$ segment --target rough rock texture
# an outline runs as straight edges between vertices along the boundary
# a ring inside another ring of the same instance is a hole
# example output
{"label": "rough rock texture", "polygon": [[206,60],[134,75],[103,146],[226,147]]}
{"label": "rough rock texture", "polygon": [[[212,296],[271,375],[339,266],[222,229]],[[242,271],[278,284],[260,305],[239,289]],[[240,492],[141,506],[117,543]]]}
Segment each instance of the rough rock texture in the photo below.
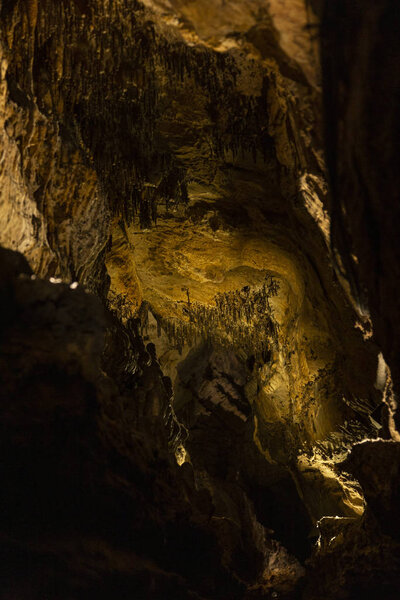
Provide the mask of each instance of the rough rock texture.
{"label": "rough rock texture", "polygon": [[[386,358],[397,386],[396,206],[396,168],[384,179],[381,174],[397,149],[397,73],[382,67],[384,51],[398,61],[396,28],[387,3],[329,3],[294,0],[62,0],[7,0],[0,8],[0,218],[1,274],[0,351],[4,516],[1,532],[5,571],[4,598],[285,598],[364,598],[369,590],[388,599],[396,593],[399,570],[397,521],[390,525],[397,502],[397,443],[380,439],[352,446],[365,438],[396,437],[395,404]],[[318,39],[320,17],[322,37],[321,64],[325,103],[326,147],[332,195],[328,191],[324,166],[320,63]],[[388,91],[385,97],[373,92],[375,79]],[[382,460],[391,463],[387,473],[375,471]],[[376,163],[374,145],[384,149]]]}
{"label": "rough rock texture", "polygon": [[398,109],[400,98],[400,53],[398,37],[400,26],[399,15],[392,1],[370,2],[357,1],[350,4],[344,1],[326,3],[322,25],[322,53],[326,113],[327,156],[334,199],[331,206],[333,242],[339,261],[338,270],[347,281],[362,313],[370,313],[374,326],[374,332],[392,372],[395,386],[399,387],[399,373],[400,357],[398,327],[399,301],[399,253],[398,234],[400,222],[399,205],[400,176],[397,167],[400,156],[400,121]]}
{"label": "rough rock texture", "polygon": [[[180,481],[168,451],[168,441],[161,414],[168,410],[168,397],[157,365],[150,365],[139,370],[138,364],[147,360],[143,344],[127,329],[118,336],[127,357],[122,374],[117,379],[115,369],[102,355],[106,331],[112,338],[113,328],[106,325],[106,315],[99,301],[79,288],[71,289],[68,285],[36,279],[20,256],[8,251],[1,251],[1,294],[2,316],[0,363],[2,386],[1,390],[2,432],[2,541],[3,597],[100,597],[106,597],[120,589],[121,597],[138,586],[144,596],[152,586],[157,590],[157,578],[167,580],[172,589],[184,586],[178,574],[168,574],[153,563],[158,551],[167,556],[168,521],[186,513],[187,508],[177,487]],[[154,399],[152,411],[132,397],[132,390],[136,385],[145,390],[145,379],[151,379]],[[101,368],[102,359],[112,376],[108,376]],[[146,546],[157,551],[153,557],[145,550]],[[168,471],[175,484],[168,484]],[[168,495],[168,511],[163,508]]]}
{"label": "rough rock texture", "polygon": [[398,471],[399,433],[397,399],[399,379],[398,320],[398,285],[399,173],[396,167],[400,158],[398,105],[400,97],[400,73],[399,16],[395,3],[384,0],[380,2],[321,2],[321,44],[324,85],[326,146],[332,193],[329,209],[332,220],[332,243],[338,276],[364,321],[372,320],[375,337],[391,370],[391,377],[381,357],[377,385],[385,388],[388,422],[384,436],[394,440],[368,440],[354,446],[341,466],[360,482],[365,496],[366,510],[361,520],[321,519],[320,524],[320,545],[310,562],[313,584],[306,589],[306,596],[313,598],[359,598],[370,597],[394,599],[398,597],[400,588],[399,547],[399,488]]}
{"label": "rough rock texture", "polygon": [[399,443],[391,440],[367,440],[354,446],[341,467],[351,473],[361,484],[365,497],[367,508],[361,519],[324,517],[318,524],[320,537],[309,565],[311,583],[306,587],[305,596],[312,599],[323,598],[381,598],[392,600],[398,597],[400,587],[399,536],[400,535],[398,514],[399,500]]}
{"label": "rough rock texture", "polygon": [[[1,288],[2,322],[0,350],[2,433],[2,597],[7,598],[89,598],[133,597],[176,598],[221,597],[221,587],[233,598],[242,597],[244,586],[221,566],[221,550],[207,525],[213,504],[204,505],[204,497],[181,472],[168,448],[168,425],[174,417],[160,370],[130,326],[124,329],[106,313],[98,300],[81,289],[33,278],[23,258],[9,251],[1,251]],[[179,437],[179,423],[169,438],[172,445]],[[121,369],[121,354],[126,358]]]}
{"label": "rough rock texture", "polygon": [[[399,458],[400,444],[391,440],[368,440],[361,443],[354,445],[349,455],[343,464],[344,469],[355,475],[362,486],[368,506],[368,510],[374,515],[384,533],[390,535],[396,539],[400,537],[399,517],[396,510],[400,500],[399,495],[400,491],[398,483],[400,463]],[[383,470],[381,464],[386,465]]]}

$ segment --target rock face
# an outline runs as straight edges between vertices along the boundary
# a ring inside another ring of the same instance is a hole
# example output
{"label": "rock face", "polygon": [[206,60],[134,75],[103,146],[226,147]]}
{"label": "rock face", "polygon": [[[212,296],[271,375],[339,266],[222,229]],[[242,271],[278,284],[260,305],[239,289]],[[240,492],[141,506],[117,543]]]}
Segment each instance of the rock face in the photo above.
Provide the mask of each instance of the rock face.
{"label": "rock face", "polygon": [[[122,329],[119,323],[108,323],[101,303],[80,288],[72,289],[68,285],[35,279],[21,257],[10,251],[1,251],[1,276],[2,323],[0,351],[2,431],[2,513],[3,597],[61,598],[110,597],[116,593],[124,597],[135,589],[143,598],[153,591],[156,597],[166,590],[189,597],[184,580],[168,561],[168,529],[177,531],[170,540],[175,544],[191,535],[190,511],[176,464],[168,450],[168,435],[164,425],[173,415],[158,365],[150,360],[142,342],[129,327]],[[213,553],[212,541],[200,533],[199,542],[204,544],[204,553]],[[180,532],[172,522],[187,518]],[[107,358],[118,354],[126,359],[123,363]],[[170,445],[179,437],[179,425],[174,437],[170,435]],[[150,386],[153,402],[143,395]],[[142,390],[142,399],[132,391],[138,387]],[[199,548],[198,559],[209,561]]]}
{"label": "rock face", "polygon": [[[390,2],[331,3],[285,0],[73,0],[7,0],[0,6],[0,261],[0,353],[2,432],[4,599],[14,598],[305,598],[397,597],[399,588],[397,490],[398,462],[396,409],[397,369],[397,170],[387,167],[398,149],[397,70],[385,66],[385,53],[399,61],[398,38]],[[377,95],[371,82],[378,81],[388,93]]]}
{"label": "rock face", "polygon": [[[397,108],[400,91],[399,67],[400,55],[398,42],[399,16],[390,1],[382,2],[355,2],[350,6],[343,1],[324,9],[322,53],[325,78],[326,125],[329,163],[334,197],[331,208],[333,241],[341,260],[340,269],[350,283],[351,292],[358,302],[361,311],[370,311],[376,337],[390,366],[396,387],[399,381],[398,312],[398,271],[399,259],[398,228],[400,220],[398,199],[400,182],[398,170],[389,166],[397,163],[400,154],[399,141],[400,122]],[[339,35],[339,23],[347,23]],[[335,42],[340,34],[340,44]]]}
{"label": "rock face", "polygon": [[310,582],[305,591],[305,596],[311,598],[361,598],[366,597],[393,599],[398,596],[399,586],[399,524],[397,515],[399,502],[398,470],[399,466],[399,443],[391,440],[367,440],[354,446],[341,467],[358,479],[364,492],[367,508],[361,519],[332,517],[325,517],[319,521],[319,540],[309,564]]}
{"label": "rock face", "polygon": [[361,521],[321,520],[320,544],[311,561],[313,584],[305,593],[311,597],[347,598],[381,597],[390,599],[398,597],[400,582],[398,558],[398,456],[399,420],[396,396],[399,376],[398,335],[398,234],[399,220],[398,205],[399,173],[391,165],[397,164],[400,156],[398,143],[399,121],[397,108],[400,91],[399,70],[400,57],[399,38],[399,14],[392,2],[321,3],[321,53],[324,84],[326,146],[332,193],[330,205],[332,242],[338,276],[355,302],[359,314],[372,321],[376,338],[391,369],[391,377],[385,371],[385,362],[380,360],[384,379],[376,383],[382,387],[386,381],[387,436],[393,440],[368,440],[354,446],[341,466],[360,482],[364,492],[367,507]]}

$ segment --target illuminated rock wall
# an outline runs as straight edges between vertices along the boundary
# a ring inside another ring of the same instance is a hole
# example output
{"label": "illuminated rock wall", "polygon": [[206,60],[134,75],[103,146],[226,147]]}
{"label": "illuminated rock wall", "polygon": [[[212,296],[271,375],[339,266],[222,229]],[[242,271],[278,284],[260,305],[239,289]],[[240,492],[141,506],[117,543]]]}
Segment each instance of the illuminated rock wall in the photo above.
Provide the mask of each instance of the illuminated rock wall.
{"label": "illuminated rock wall", "polygon": [[[353,134],[335,134],[336,118],[344,115],[332,101],[341,80],[329,61],[330,44],[335,38],[334,13],[315,2],[276,0],[144,0],[9,0],[1,6],[0,195],[0,244],[18,253],[2,253],[4,301],[1,350],[7,490],[9,496],[6,550],[12,557],[6,588],[10,598],[34,589],[32,597],[129,597],[136,588],[139,598],[218,598],[297,597],[302,594],[352,593],[351,582],[363,581],[363,568],[344,581],[341,592],[331,585],[335,567],[344,570],[339,545],[328,546],[339,527],[333,516],[351,532],[372,526],[359,480],[367,498],[371,491],[357,467],[341,465],[355,442],[396,434],[383,395],[396,407],[385,368],[379,386],[374,386],[380,349],[392,368],[397,352],[388,332],[395,322],[396,303],[387,300],[395,290],[374,261],[391,265],[389,235],[378,258],[370,247],[371,281],[363,262],[362,232],[349,199],[363,177],[347,185],[352,153],[339,154]],[[359,548],[344,541],[345,556],[357,557],[374,544],[368,529]],[[327,156],[333,195],[329,194],[325,166],[321,80],[324,84]],[[375,343],[361,286],[370,290],[368,300],[380,347]],[[317,16],[324,16],[321,78]],[[346,79],[346,50],[352,39],[350,29],[340,62]],[[385,300],[375,303],[374,272]],[[41,576],[51,567],[50,592],[46,592]],[[350,122],[358,104],[349,102],[345,123]],[[379,204],[379,186],[373,185],[374,208]],[[346,237],[354,223],[354,244],[347,244]],[[304,563],[320,533],[309,567]],[[357,18],[344,12],[355,31]],[[385,541],[388,555],[394,550],[392,539]],[[365,132],[370,121],[360,118],[360,128]],[[21,585],[14,582],[21,570],[25,574]],[[56,472],[57,490],[48,484]],[[375,221],[382,230],[383,214]]]}

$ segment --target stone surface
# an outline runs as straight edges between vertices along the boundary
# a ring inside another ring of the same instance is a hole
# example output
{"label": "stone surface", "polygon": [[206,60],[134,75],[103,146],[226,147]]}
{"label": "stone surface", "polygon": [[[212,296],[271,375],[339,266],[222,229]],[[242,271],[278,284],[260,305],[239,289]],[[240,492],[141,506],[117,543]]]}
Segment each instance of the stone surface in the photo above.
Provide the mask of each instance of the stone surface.
{"label": "stone surface", "polygon": [[[391,2],[326,2],[298,0],[73,0],[7,0],[0,8],[0,244],[1,311],[0,354],[4,515],[1,535],[5,570],[4,598],[222,598],[349,598],[368,597],[398,598],[398,451],[396,443],[375,437],[396,437],[397,346],[397,170],[391,161],[398,150],[398,37]],[[331,190],[326,182],[325,145]]]}
{"label": "stone surface", "polygon": [[[123,598],[136,593],[141,597],[219,597],[218,586],[222,585],[235,597],[241,597],[243,587],[221,566],[221,552],[208,527],[198,491],[184,479],[169,448],[179,440],[179,424],[172,428],[173,414],[161,372],[130,325],[125,329],[104,309],[98,299],[77,288],[33,278],[19,255],[1,251],[1,291],[2,315],[7,315],[7,321],[2,323],[0,349],[1,394],[2,502],[3,516],[1,530],[3,597],[108,598],[117,593]],[[197,567],[199,560],[209,574],[206,581]]]}
{"label": "stone surface", "polygon": [[379,524],[383,532],[395,539],[399,539],[400,533],[400,526],[397,508],[400,502],[399,471],[399,462],[400,443],[390,440],[367,440],[354,445],[349,455],[343,463],[343,468],[353,474],[361,484],[369,510]]}
{"label": "stone surface", "polygon": [[[398,233],[400,221],[399,208],[399,170],[391,166],[398,164],[400,154],[399,141],[400,122],[397,108],[400,96],[400,53],[398,39],[399,15],[393,3],[388,1],[326,4],[322,24],[322,58],[324,70],[327,144],[327,156],[333,193],[331,209],[333,241],[338,257],[338,269],[350,284],[352,294],[357,300],[360,312],[370,313],[374,326],[375,336],[392,371],[395,386],[399,386],[398,305],[399,259]],[[391,435],[395,435],[395,425]]]}

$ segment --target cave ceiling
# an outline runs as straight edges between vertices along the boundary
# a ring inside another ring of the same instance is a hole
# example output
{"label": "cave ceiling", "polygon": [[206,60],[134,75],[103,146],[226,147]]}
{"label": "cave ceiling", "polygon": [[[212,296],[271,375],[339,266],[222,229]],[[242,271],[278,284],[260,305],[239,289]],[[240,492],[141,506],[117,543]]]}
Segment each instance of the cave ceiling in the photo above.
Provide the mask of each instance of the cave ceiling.
{"label": "cave ceiling", "polygon": [[[289,464],[304,443],[308,448],[342,426],[337,448],[345,448],[349,438],[370,431],[371,423],[358,423],[359,400],[373,410],[378,398],[369,396],[375,377],[377,349],[364,343],[366,321],[362,322],[336,279],[329,251],[329,217],[325,208],[327,191],[322,145],[320,70],[315,30],[316,17],[308,4],[284,1],[218,2],[76,2],[55,4],[49,1],[28,3],[25,11],[4,4],[2,105],[5,158],[2,163],[2,202],[3,244],[24,252],[36,274],[79,282],[103,296],[122,321],[141,318],[143,335],[156,346],[161,366],[179,386],[178,366],[204,341],[233,351],[251,366],[243,394],[252,408],[256,443],[269,459]],[[289,431],[283,450],[273,441],[282,426]],[[360,358],[355,367],[349,357],[356,351]],[[274,435],[263,435],[263,427],[275,429]]]}
{"label": "cave ceiling", "polygon": [[[326,51],[320,55],[320,22],[323,2],[295,0],[7,0],[0,7],[0,237],[1,295],[5,307],[0,322],[8,333],[0,339],[0,371],[6,381],[2,398],[14,397],[17,408],[6,415],[7,442],[18,455],[6,473],[38,473],[41,483],[53,469],[52,448],[68,472],[56,495],[83,499],[84,560],[98,568],[91,549],[96,531],[107,568],[130,581],[132,563],[143,576],[143,597],[152,597],[153,586],[181,591],[177,598],[219,598],[218,581],[224,581],[231,599],[276,597],[299,598],[293,591],[306,584],[306,600],[318,600],[308,573],[315,569],[321,590],[327,590],[335,577],[329,563],[330,552],[346,574],[339,543],[351,554],[351,581],[362,553],[373,563],[379,553],[370,536],[377,525],[371,512],[383,502],[370,482],[382,485],[373,457],[397,457],[397,448],[379,437],[391,437],[384,417],[395,405],[389,369],[375,339],[365,290],[357,289],[355,272],[362,260],[340,229],[352,204],[346,199],[339,224],[326,164],[323,98],[327,64]],[[384,507],[378,537],[387,555],[398,552],[398,543],[386,540],[390,510]],[[211,576],[200,583],[195,549],[199,539]],[[41,552],[21,525],[22,537],[10,546]],[[32,460],[23,431],[34,427]],[[19,522],[18,504],[9,503],[10,522]],[[125,536],[126,523],[133,524],[138,546]],[[390,484],[386,489],[388,507],[397,497]],[[58,558],[69,547],[61,533]],[[353,552],[350,540],[360,535],[360,548]],[[332,153],[328,147],[330,175],[342,175],[332,168]],[[90,508],[99,496],[99,505],[91,521]],[[186,547],[191,576],[184,574]],[[377,331],[385,347],[384,326]],[[52,504],[44,492],[45,511]]]}
{"label": "cave ceiling", "polygon": [[[225,3],[145,3],[158,36],[183,45],[194,64],[193,72],[173,54],[169,64],[155,67],[160,106],[154,128],[157,144],[172,156],[177,170],[167,175],[153,163],[148,165],[138,212],[131,220],[117,217],[113,220],[112,245],[105,259],[111,279],[109,301],[119,306],[124,318],[138,313],[153,322],[148,338],[156,345],[163,369],[175,380],[177,363],[204,338],[240,352],[243,360],[256,356],[262,374],[254,400],[263,421],[295,422],[294,445],[324,437],[341,422],[347,395],[364,395],[371,382],[355,386],[346,357],[349,348],[362,348],[361,334],[353,329],[356,319],[338,287],[327,250],[329,242],[329,217],[323,205],[327,192],[322,155],[321,126],[317,116],[320,99],[318,54],[313,33],[314,15],[300,2],[288,9],[284,2],[231,2],[228,11]],[[271,281],[276,286],[267,301],[271,311],[271,320],[257,318],[262,309],[257,296]],[[363,349],[363,364],[373,376],[373,353]],[[201,75],[202,60],[207,64],[207,79]],[[332,408],[326,411],[320,408],[325,402]],[[134,263],[128,274],[125,265]]]}

